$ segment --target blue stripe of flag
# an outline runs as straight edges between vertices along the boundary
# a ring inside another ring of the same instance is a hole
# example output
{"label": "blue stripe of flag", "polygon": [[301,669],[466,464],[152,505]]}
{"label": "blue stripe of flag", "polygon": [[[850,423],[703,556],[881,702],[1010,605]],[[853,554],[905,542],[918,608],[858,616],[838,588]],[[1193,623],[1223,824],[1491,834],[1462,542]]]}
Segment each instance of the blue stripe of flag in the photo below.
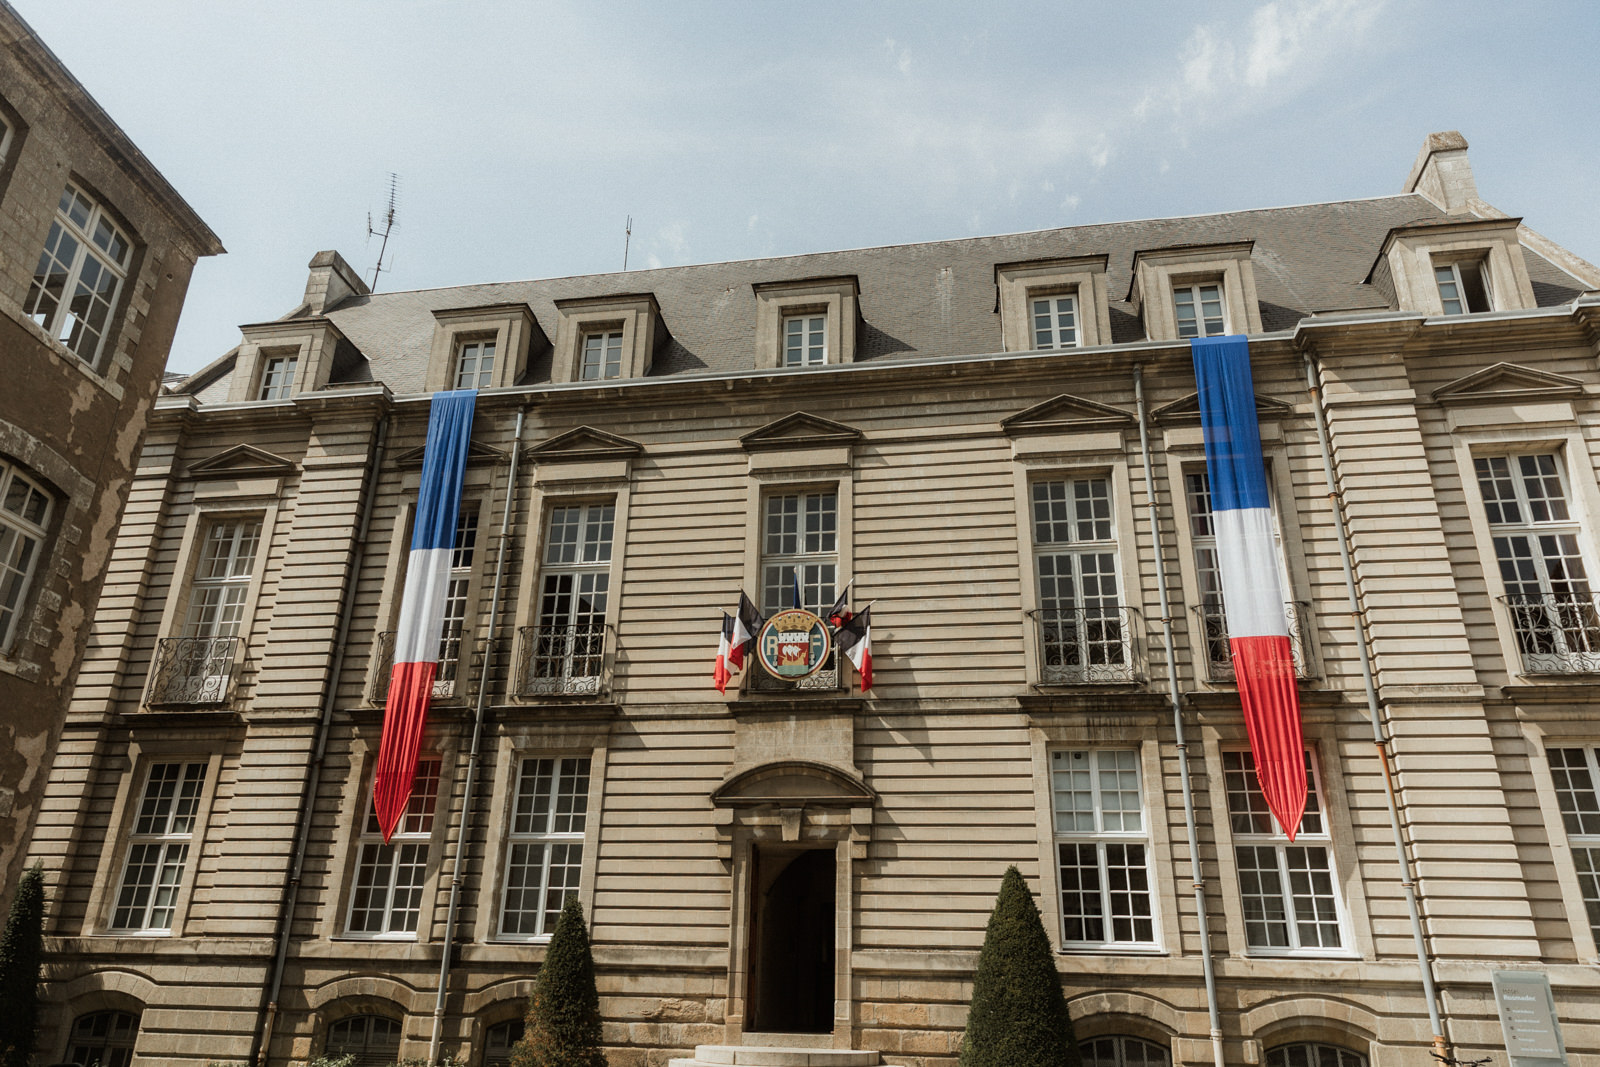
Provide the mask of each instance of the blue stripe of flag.
{"label": "blue stripe of flag", "polygon": [[411,550],[448,549],[453,548],[476,396],[476,390],[439,391],[433,395],[411,546]]}
{"label": "blue stripe of flag", "polygon": [[1213,511],[1269,507],[1247,340],[1239,335],[1196,339],[1191,340]]}

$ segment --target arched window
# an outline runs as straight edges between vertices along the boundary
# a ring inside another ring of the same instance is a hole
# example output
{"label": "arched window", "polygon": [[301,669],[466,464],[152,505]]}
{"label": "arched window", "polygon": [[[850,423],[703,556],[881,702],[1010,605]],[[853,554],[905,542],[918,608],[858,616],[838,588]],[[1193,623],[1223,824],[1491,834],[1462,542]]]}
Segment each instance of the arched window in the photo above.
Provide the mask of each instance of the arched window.
{"label": "arched window", "polygon": [[1367,1067],[1367,1058],[1359,1053],[1331,1044],[1305,1042],[1277,1046],[1266,1052],[1265,1067]]}
{"label": "arched window", "polygon": [[1079,1048],[1082,1067],[1168,1067],[1170,1060],[1167,1048],[1136,1037],[1119,1035],[1100,1037],[1080,1043]]}
{"label": "arched window", "polygon": [[4,458],[0,458],[0,652],[13,645],[13,635],[21,631],[17,625],[22,618],[29,586],[41,556],[52,505],[51,496],[39,483]]}
{"label": "arched window", "polygon": [[339,1020],[329,1027],[325,1048],[325,1057],[333,1058],[350,1055],[355,1057],[352,1067],[382,1067],[398,1062],[402,1024],[398,1021],[381,1015],[358,1015]]}
{"label": "arched window", "polygon": [[139,1016],[133,1013],[118,1011],[103,1011],[79,1016],[72,1025],[66,1058],[67,1062],[92,1067],[129,1067],[138,1032]]}
{"label": "arched window", "polygon": [[490,1026],[485,1033],[484,1050],[481,1063],[483,1067],[506,1067],[510,1063],[513,1046],[524,1037],[525,1029],[525,1020],[518,1018]]}

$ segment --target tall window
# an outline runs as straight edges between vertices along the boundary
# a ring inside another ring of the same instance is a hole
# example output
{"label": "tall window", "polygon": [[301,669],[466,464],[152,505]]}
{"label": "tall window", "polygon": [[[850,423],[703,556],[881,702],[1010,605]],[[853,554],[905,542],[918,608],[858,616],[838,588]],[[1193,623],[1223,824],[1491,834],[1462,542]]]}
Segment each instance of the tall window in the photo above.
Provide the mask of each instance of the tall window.
{"label": "tall window", "polygon": [[1078,1050],[1082,1067],[1166,1067],[1171,1061],[1167,1048],[1132,1036],[1106,1036],[1080,1043]]}
{"label": "tall window", "polygon": [[1222,298],[1222,288],[1220,283],[1196,283],[1183,285],[1175,285],[1173,289],[1178,335],[1179,339],[1223,335],[1226,329]]}
{"label": "tall window", "polygon": [[480,389],[489,387],[492,383],[496,349],[495,341],[491,340],[461,342],[457,355],[453,389]]}
{"label": "tall window", "polygon": [[1320,1043],[1295,1043],[1270,1049],[1265,1053],[1264,1067],[1367,1067],[1367,1058],[1361,1054],[1337,1046]]}
{"label": "tall window", "polygon": [[784,338],[784,367],[794,367],[823,365],[826,361],[826,314],[808,314],[787,316],[783,318]]}
{"label": "tall window", "polygon": [[580,375],[580,379],[590,381],[618,378],[621,374],[623,333],[620,329],[612,331],[588,333],[584,335]]}
{"label": "tall window", "polygon": [[297,365],[297,356],[274,356],[268,357],[262,371],[261,385],[258,400],[275,400],[286,399],[290,397]]}
{"label": "tall window", "polygon": [[464,650],[463,646],[468,614],[469,597],[472,581],[479,513],[476,505],[463,502],[458,513],[451,558],[451,567],[443,610],[440,655],[434,690],[434,696],[447,697],[455,694],[457,681],[462,675],[463,651],[470,657],[470,645]]}
{"label": "tall window", "polygon": [[1474,462],[1497,561],[1525,669],[1531,673],[1600,672],[1600,623],[1583,556],[1581,526],[1569,509],[1562,468],[1555,454],[1477,457]]}
{"label": "tall window", "polygon": [[11,151],[14,137],[14,131],[11,123],[4,115],[0,113],[0,163],[4,162],[9,156]]}
{"label": "tall window", "polygon": [[590,758],[525,758],[521,763],[510,833],[500,931],[506,937],[541,937],[551,934],[568,897],[578,894],[591,766]]}
{"label": "tall window", "polygon": [[517,1018],[487,1027],[485,1032],[484,1051],[482,1059],[482,1067],[509,1067],[515,1045],[525,1037],[525,1020]]}
{"label": "tall window", "polygon": [[414,936],[417,930],[428,864],[429,842],[432,833],[440,775],[440,759],[419,759],[411,797],[407,808],[388,844],[383,843],[379,822],[369,795],[366,806],[367,813],[360,840],[355,884],[351,894],[347,931],[354,934]]}
{"label": "tall window", "polygon": [[354,1057],[350,1067],[381,1067],[397,1063],[402,1030],[400,1022],[380,1015],[358,1015],[339,1020],[330,1026],[325,1044],[324,1059],[337,1059],[347,1056]]}
{"label": "tall window", "polygon": [[1045,350],[1076,347],[1078,343],[1077,304],[1076,294],[1068,294],[1034,299],[1032,305],[1034,344],[1035,349]]}
{"label": "tall window", "polygon": [[24,305],[25,313],[85,362],[95,367],[130,260],[131,244],[102,207],[70,183],[62,193]]}
{"label": "tall window", "polygon": [[129,1067],[138,1035],[140,1015],[117,1011],[103,1011],[79,1016],[72,1025],[65,1061],[85,1067]]}
{"label": "tall window", "polygon": [[151,764],[129,839],[128,851],[110,927],[120,931],[165,932],[170,931],[192,840],[207,768],[204,762]]}
{"label": "tall window", "polygon": [[1588,921],[1596,940],[1600,942],[1600,800],[1597,796],[1597,786],[1600,782],[1600,765],[1593,747],[1549,748],[1547,753],[1562,818],[1584,902]]}
{"label": "tall window", "polygon": [[192,583],[184,626],[183,637],[209,639],[234,637],[239,634],[263,524],[261,518],[231,518],[211,521],[202,543],[200,557]]}
{"label": "tall window", "polygon": [[1123,681],[1132,679],[1132,660],[1120,601],[1116,562],[1116,542],[1108,477],[1082,477],[1036,482],[1032,485],[1034,543],[1044,681],[1052,683]]}
{"label": "tall window", "polygon": [[1491,298],[1485,261],[1477,259],[1435,265],[1435,275],[1444,314],[1450,315],[1491,311]]}
{"label": "tall window", "polygon": [[603,672],[615,512],[614,503],[561,505],[551,508],[542,571],[538,623],[534,636],[530,677],[532,691],[597,692]]}
{"label": "tall window", "polygon": [[801,607],[818,614],[826,611],[835,600],[838,562],[837,531],[837,492],[829,490],[767,496],[762,559],[762,611],[765,616],[794,606],[796,581],[799,587]]}
{"label": "tall window", "polygon": [[1155,931],[1148,859],[1149,854],[1137,752],[1131,749],[1056,751],[1051,758],[1056,847],[1059,862],[1064,943],[1076,947],[1131,946],[1155,947]]}
{"label": "tall window", "polygon": [[10,463],[0,460],[0,650],[10,649],[15,638],[31,579],[38,564],[51,510],[51,498],[41,486]]}
{"label": "tall window", "polygon": [[1253,757],[1248,751],[1231,750],[1223,753],[1224,777],[1248,947],[1269,952],[1320,952],[1343,947],[1341,911],[1331,854],[1331,838],[1319,801],[1319,792],[1310,753],[1306,754],[1308,789],[1306,807],[1294,843],[1290,844],[1273,817],[1259,788]]}

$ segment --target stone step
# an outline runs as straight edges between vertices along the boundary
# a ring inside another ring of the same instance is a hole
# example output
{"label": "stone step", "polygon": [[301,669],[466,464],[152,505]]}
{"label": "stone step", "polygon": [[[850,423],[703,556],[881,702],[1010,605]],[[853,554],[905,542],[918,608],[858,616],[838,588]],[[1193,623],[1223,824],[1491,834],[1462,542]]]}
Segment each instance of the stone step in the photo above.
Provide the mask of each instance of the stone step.
{"label": "stone step", "polygon": [[694,1057],[669,1060],[669,1067],[875,1067],[882,1061],[878,1051],[775,1045],[696,1045]]}

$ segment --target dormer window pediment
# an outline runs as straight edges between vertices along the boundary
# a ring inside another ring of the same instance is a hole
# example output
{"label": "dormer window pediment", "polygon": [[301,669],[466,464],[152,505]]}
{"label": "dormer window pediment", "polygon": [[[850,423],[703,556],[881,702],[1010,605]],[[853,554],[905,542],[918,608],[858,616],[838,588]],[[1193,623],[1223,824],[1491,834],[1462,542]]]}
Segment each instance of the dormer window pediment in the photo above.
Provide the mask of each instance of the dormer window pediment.
{"label": "dormer window pediment", "polygon": [[1390,295],[1400,309],[1432,316],[1451,316],[1532,308],[1536,305],[1518,237],[1519,219],[1450,218],[1391,229],[1366,280]]}
{"label": "dormer window pediment", "polygon": [[757,366],[794,369],[853,362],[860,330],[859,281],[854,275],[752,284],[757,304]]}
{"label": "dormer window pediment", "polygon": [[1106,273],[1108,258],[1105,254],[996,264],[997,308],[1001,316],[1004,351],[1026,351],[1092,347],[1111,343]]}
{"label": "dormer window pediment", "polygon": [[655,356],[670,338],[654,294],[644,293],[562,300],[555,302],[559,317],[551,380],[558,382],[601,382],[646,376],[650,371]]}
{"label": "dormer window pediment", "polygon": [[514,386],[524,375],[530,360],[537,358],[549,345],[546,335],[526,303],[510,303],[434,310],[433,315],[436,322],[426,384],[429,392],[447,389],[478,389]]}
{"label": "dormer window pediment", "polygon": [[333,322],[325,317],[316,316],[241,326],[242,340],[236,355],[227,398],[229,402],[280,401],[327,387],[337,363],[346,358],[360,359],[360,354]]}
{"label": "dormer window pediment", "polygon": [[1263,332],[1252,264],[1253,241],[1205,245],[1189,245],[1137,251],[1134,256],[1132,280],[1127,298],[1143,321],[1147,338],[1154,341],[1173,341],[1228,334],[1255,334]]}

